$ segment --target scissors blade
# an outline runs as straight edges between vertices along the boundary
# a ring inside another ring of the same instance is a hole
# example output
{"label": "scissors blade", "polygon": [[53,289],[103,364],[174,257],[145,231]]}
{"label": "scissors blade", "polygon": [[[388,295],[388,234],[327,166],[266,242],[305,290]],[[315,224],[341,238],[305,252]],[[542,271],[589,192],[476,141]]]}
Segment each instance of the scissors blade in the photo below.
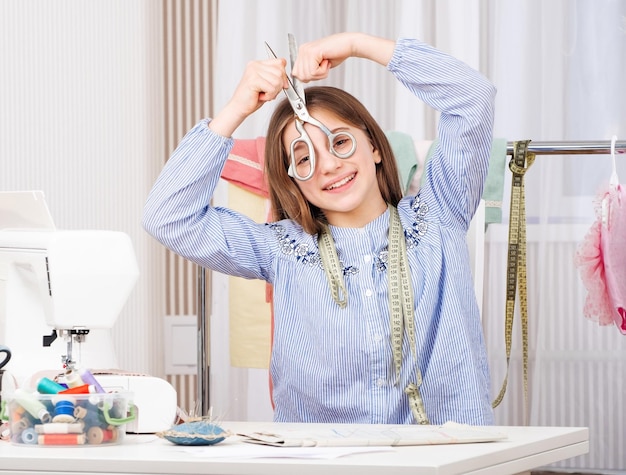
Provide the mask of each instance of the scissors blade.
{"label": "scissors blade", "polygon": [[292,69],[294,65],[295,64],[298,52],[298,48],[297,43],[295,37],[292,33],[288,33],[288,41],[291,65]]}
{"label": "scissors blade", "polygon": [[[295,113],[303,120],[308,116],[305,105],[304,94],[301,95],[298,91],[294,82],[294,78],[291,77],[285,72],[288,82],[288,87],[282,91],[284,91]],[[278,58],[276,54],[266,41],[265,43],[266,50],[270,58]]]}
{"label": "scissors blade", "polygon": [[276,54],[266,41],[264,42],[266,50],[267,53],[270,58],[274,58],[276,59],[278,58]]}
{"label": "scissors blade", "polygon": [[[288,39],[290,58],[291,66],[291,70],[296,62],[298,51],[298,46],[295,37],[292,33],[288,33]],[[305,98],[304,89],[301,82],[292,75],[291,79],[293,85],[296,92],[304,103],[306,102]]]}

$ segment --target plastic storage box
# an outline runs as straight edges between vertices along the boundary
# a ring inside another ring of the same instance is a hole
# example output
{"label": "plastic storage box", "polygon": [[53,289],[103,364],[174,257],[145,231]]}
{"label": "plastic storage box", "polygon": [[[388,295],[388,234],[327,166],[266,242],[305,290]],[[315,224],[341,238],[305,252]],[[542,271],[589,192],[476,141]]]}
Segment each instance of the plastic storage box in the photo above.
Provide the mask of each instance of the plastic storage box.
{"label": "plastic storage box", "polygon": [[7,410],[10,426],[11,442],[20,445],[46,446],[107,445],[122,443],[125,433],[125,424],[135,419],[134,407],[130,393],[63,394],[43,394],[22,389],[18,389],[14,393],[2,397],[7,403]]}

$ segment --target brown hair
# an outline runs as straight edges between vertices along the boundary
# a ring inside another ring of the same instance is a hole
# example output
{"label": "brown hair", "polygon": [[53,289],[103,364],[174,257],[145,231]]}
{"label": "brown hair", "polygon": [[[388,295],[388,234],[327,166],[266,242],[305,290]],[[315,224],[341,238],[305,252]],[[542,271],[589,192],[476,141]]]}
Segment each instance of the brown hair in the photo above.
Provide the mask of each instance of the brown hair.
{"label": "brown hair", "polygon": [[[289,159],[288,154],[283,145],[282,138],[285,129],[294,119],[294,113],[289,102],[285,99],[277,105],[269,123],[265,148],[265,168],[274,220],[291,219],[299,223],[305,231],[311,234],[320,233],[327,223],[323,211],[308,202],[293,179],[287,173]],[[321,109],[332,113],[345,122],[364,131],[369,138],[375,150],[379,151],[381,162],[376,165],[377,180],[383,199],[388,203],[396,206],[402,196],[402,192],[397,165],[389,142],[384,132],[364,106],[355,97],[340,89],[328,86],[316,86],[305,89],[308,111]]]}

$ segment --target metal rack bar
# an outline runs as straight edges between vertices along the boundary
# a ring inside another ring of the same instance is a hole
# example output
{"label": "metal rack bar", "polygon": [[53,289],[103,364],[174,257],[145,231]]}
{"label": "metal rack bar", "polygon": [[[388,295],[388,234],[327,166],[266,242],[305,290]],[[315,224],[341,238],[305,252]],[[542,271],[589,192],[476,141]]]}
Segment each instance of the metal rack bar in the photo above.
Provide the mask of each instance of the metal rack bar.
{"label": "metal rack bar", "polygon": [[198,350],[197,359],[197,394],[196,407],[197,413],[193,416],[205,417],[209,415],[210,411],[209,388],[209,381],[210,371],[208,363],[208,337],[209,333],[208,328],[209,323],[207,320],[207,298],[206,293],[207,281],[206,274],[207,270],[198,265],[197,274],[197,318],[198,322],[197,327],[198,332],[197,337]]}
{"label": "metal rack bar", "polygon": [[[539,155],[566,155],[607,154],[611,154],[611,140],[602,140],[600,141],[563,141],[535,142],[531,141],[527,148],[527,152]],[[626,141],[615,141],[615,154],[626,154]],[[514,148],[514,142],[507,142],[507,155],[512,155]]]}

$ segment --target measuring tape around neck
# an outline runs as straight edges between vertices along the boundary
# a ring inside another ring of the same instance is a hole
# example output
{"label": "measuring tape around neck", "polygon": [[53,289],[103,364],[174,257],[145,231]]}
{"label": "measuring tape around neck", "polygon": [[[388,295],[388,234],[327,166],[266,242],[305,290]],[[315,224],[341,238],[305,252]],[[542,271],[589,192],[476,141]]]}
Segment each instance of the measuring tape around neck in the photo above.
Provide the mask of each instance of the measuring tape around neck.
{"label": "measuring tape around neck", "polygon": [[[388,245],[388,284],[392,351],[396,385],[399,379],[402,363],[402,343],[405,330],[417,365],[414,311],[414,303],[404,233],[397,208],[390,205],[389,209],[390,213]],[[328,228],[318,238],[320,255],[333,298],[340,308],[345,308],[347,304],[347,293],[343,278],[343,273],[334,242]],[[419,390],[422,380],[420,369],[417,367],[417,383],[410,383],[405,390],[409,398],[409,404],[416,421],[421,424],[429,424]]]}
{"label": "measuring tape around neck", "polygon": [[318,245],[323,266],[334,301],[338,304],[341,309],[346,308],[348,295],[343,278],[343,272],[332,236],[329,229],[327,228],[318,236]]}
{"label": "measuring tape around neck", "polygon": [[505,332],[506,358],[507,367],[503,384],[498,395],[491,405],[495,408],[500,404],[506,391],[510,362],[515,303],[518,289],[519,289],[522,345],[523,384],[525,407],[526,409],[528,404],[528,326],[526,248],[526,225],[524,175],[533,163],[536,155],[527,151],[530,140],[515,142],[513,156],[509,164],[512,175],[512,184],[508,241]]}

